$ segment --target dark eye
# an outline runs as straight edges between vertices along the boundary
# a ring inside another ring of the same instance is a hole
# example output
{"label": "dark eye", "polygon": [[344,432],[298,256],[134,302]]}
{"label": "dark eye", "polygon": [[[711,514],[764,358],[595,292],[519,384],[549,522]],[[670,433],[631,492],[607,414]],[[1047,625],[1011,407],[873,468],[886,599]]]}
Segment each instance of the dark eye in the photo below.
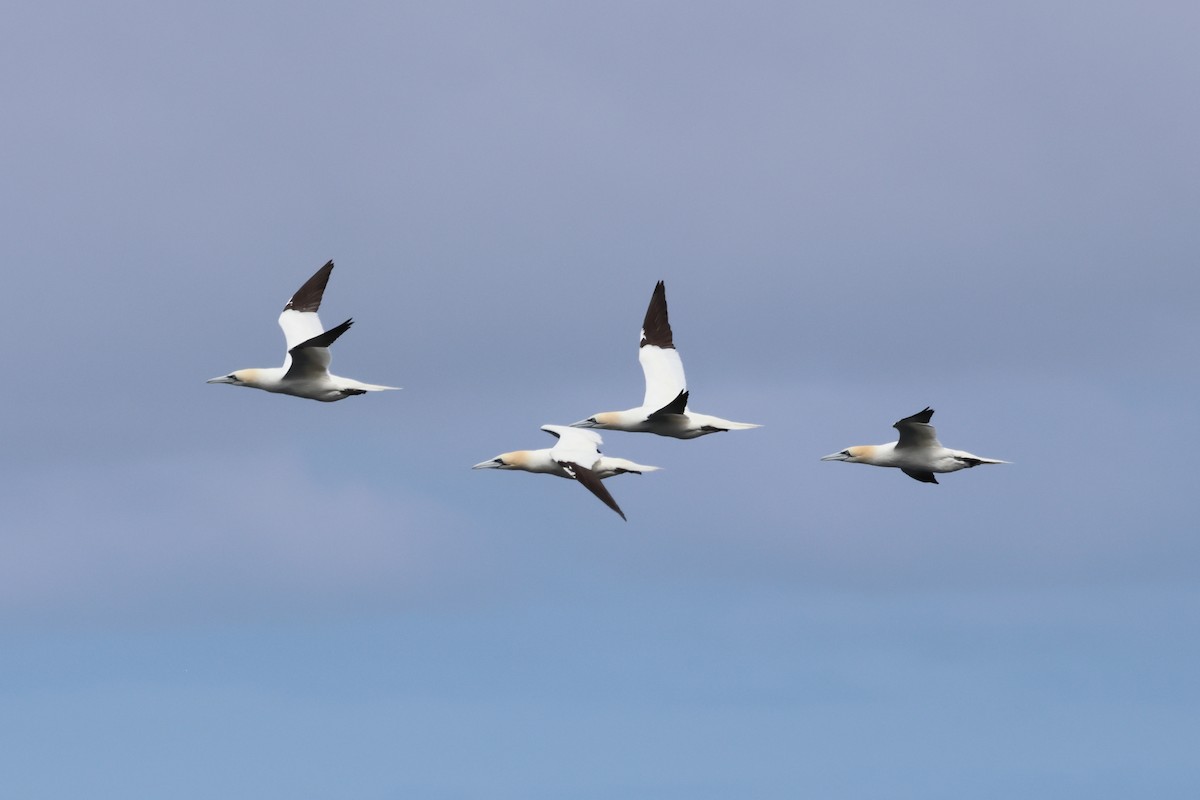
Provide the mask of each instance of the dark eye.
{"label": "dark eye", "polygon": [[842,450],[840,454],[844,455],[849,456],[850,454],[848,450]]}

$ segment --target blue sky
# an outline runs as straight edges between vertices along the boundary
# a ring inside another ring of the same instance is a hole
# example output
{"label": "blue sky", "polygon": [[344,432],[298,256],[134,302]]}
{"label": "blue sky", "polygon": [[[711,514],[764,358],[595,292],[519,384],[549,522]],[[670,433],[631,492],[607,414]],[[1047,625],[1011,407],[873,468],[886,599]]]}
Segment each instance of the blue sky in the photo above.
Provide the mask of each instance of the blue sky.
{"label": "blue sky", "polygon": [[[3,780],[20,797],[709,798],[1194,797],[1200,785],[1198,545],[1193,514],[1200,187],[1198,10],[1182,3],[837,4],[329,4],[61,4],[6,6],[0,192],[5,228],[10,339],[0,431],[0,747],[13,757]],[[471,470],[470,465],[506,450],[549,446],[538,427],[640,402],[637,331],[655,281],[663,279],[695,409],[765,427],[690,441],[608,432],[604,452],[665,469],[608,481],[628,524],[568,481]],[[334,349],[336,372],[405,390],[324,404],[203,384],[213,374],[280,363],[279,308],[327,258],[337,263],[322,309],[326,323],[357,320]],[[893,421],[931,405],[944,443],[1011,462],[920,484],[895,471],[818,461],[843,446],[890,441]]]}

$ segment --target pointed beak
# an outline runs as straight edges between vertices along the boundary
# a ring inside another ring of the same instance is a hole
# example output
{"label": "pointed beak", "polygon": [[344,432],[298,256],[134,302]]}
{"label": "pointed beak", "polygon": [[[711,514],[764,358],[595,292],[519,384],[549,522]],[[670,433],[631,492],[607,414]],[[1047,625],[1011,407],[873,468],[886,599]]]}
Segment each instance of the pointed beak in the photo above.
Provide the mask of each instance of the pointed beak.
{"label": "pointed beak", "polygon": [[485,469],[500,468],[502,465],[502,461],[498,458],[494,458],[485,462],[481,462],[473,466],[472,469]]}
{"label": "pointed beak", "polygon": [[849,457],[848,455],[842,452],[826,455],[819,460],[823,461],[846,461]]}
{"label": "pointed beak", "polygon": [[207,384],[219,384],[224,383],[226,384],[234,382],[227,376],[218,376],[220,377],[215,377],[206,381]]}
{"label": "pointed beak", "polygon": [[593,428],[597,427],[597,423],[590,419],[587,419],[571,423],[569,427],[582,428]]}

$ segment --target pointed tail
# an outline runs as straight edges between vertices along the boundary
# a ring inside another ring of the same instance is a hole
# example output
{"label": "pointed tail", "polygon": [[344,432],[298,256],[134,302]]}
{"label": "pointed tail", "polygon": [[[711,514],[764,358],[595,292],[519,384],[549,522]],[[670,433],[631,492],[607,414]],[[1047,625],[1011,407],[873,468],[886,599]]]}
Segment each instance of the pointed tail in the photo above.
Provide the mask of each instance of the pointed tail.
{"label": "pointed tail", "polygon": [[369,384],[351,379],[340,378],[340,382],[343,384],[342,389],[356,390],[359,392],[372,392],[392,390],[400,390],[401,387],[395,387]]}

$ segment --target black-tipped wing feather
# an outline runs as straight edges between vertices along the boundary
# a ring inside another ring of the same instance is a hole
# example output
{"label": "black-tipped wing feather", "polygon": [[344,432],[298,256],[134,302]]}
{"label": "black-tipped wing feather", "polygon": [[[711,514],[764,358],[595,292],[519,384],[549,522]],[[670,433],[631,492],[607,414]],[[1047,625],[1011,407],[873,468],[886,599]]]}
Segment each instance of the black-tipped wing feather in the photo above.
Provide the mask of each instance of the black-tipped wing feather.
{"label": "black-tipped wing feather", "polygon": [[563,462],[561,466],[581,484],[625,520],[625,515],[609,492],[604,486],[600,478],[592,470],[571,462]]}
{"label": "black-tipped wing feather", "polygon": [[301,343],[289,351],[294,355],[297,350],[312,348],[327,348],[352,326],[353,320],[348,318],[346,321],[324,332]]}
{"label": "black-tipped wing feather", "polygon": [[655,288],[643,322],[643,335],[639,346],[653,345],[666,349],[674,349],[671,328],[668,319],[668,313],[665,295],[665,285],[663,281],[659,281]]}
{"label": "black-tipped wing feather", "polygon": [[331,259],[308,279],[305,283],[292,297],[286,305],[284,310],[293,310],[301,312],[314,312],[318,311],[329,278],[335,263]]}
{"label": "black-tipped wing feather", "polygon": [[934,412],[931,408],[927,407],[922,411],[898,421],[892,426],[899,431],[899,439],[896,445],[897,449],[920,448],[941,446],[936,437],[936,430],[929,422]]}
{"label": "black-tipped wing feather", "polygon": [[929,424],[934,411],[931,407],[926,407],[925,409],[915,414],[895,422],[893,426],[898,429],[907,423],[918,423]]}
{"label": "black-tipped wing feather", "polygon": [[938,482],[932,472],[912,470],[903,467],[902,470],[905,474],[918,481],[922,482],[938,484]]}
{"label": "black-tipped wing feather", "polygon": [[688,401],[688,391],[685,390],[680,392],[676,398],[668,404],[649,415],[649,419],[653,419],[664,416],[674,414],[684,414]]}
{"label": "black-tipped wing feather", "polygon": [[331,361],[329,346],[354,323],[349,319],[339,325],[301,343],[290,350],[291,364],[285,377],[290,379],[313,378],[326,371]]}

